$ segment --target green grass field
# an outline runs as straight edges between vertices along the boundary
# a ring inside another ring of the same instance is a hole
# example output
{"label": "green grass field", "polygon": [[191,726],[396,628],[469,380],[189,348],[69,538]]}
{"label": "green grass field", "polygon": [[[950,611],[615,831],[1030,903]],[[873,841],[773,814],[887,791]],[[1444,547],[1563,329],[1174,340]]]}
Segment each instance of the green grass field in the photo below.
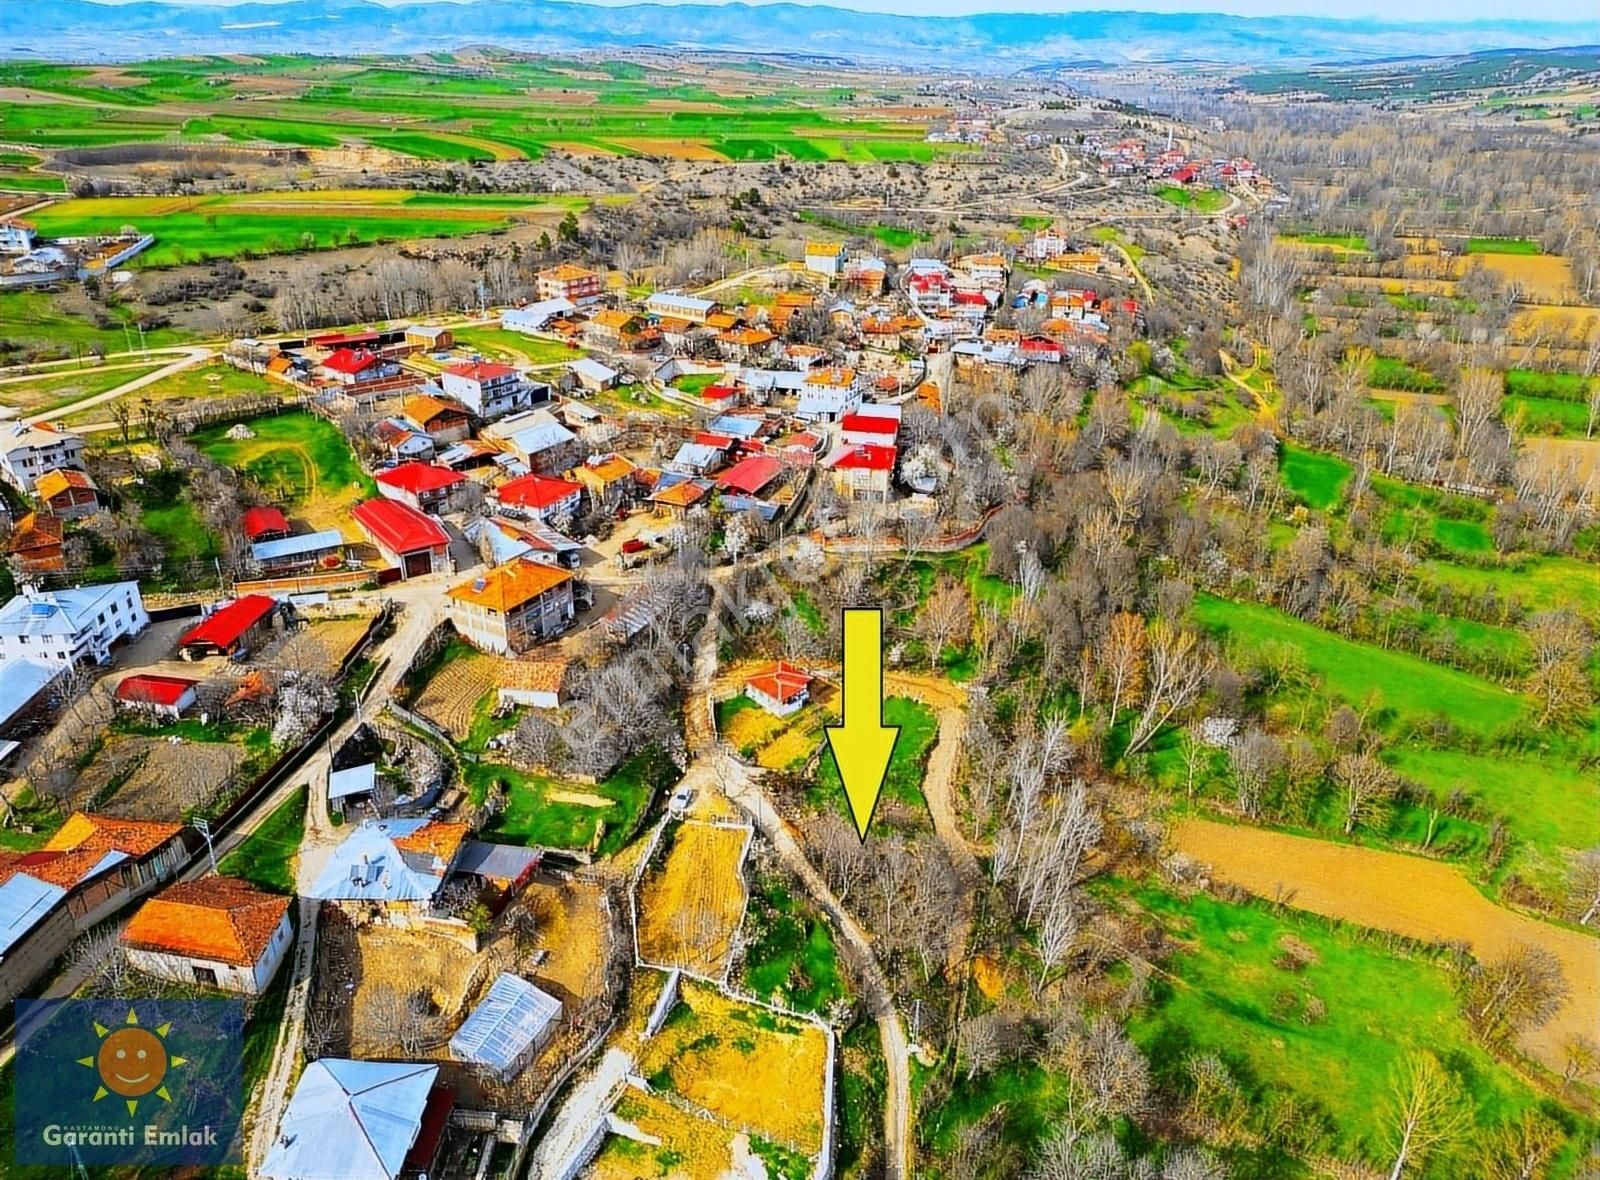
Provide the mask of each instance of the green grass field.
{"label": "green grass field", "polygon": [[567,211],[584,207],[583,198],[531,195],[509,204],[504,197],[466,194],[426,194],[395,190],[329,190],[314,192],[215,194],[168,198],[110,197],[65,200],[29,214],[41,235],[53,237],[119,233],[129,226],[156,236],[156,244],[129,264],[135,267],[161,267],[214,258],[279,254],[357,244],[465,234],[501,229],[520,219],[542,217],[553,222]]}
{"label": "green grass field", "polygon": [[298,790],[271,812],[258,828],[220,862],[219,869],[225,875],[242,878],[273,892],[292,894],[296,889],[291,865],[303,837],[308,798],[306,788]]}
{"label": "green grass field", "polygon": [[[21,415],[48,414],[83,399],[96,396],[152,372],[166,362],[160,361],[148,363],[127,360],[110,363],[106,366],[47,369],[39,375],[25,380],[0,382],[0,404],[14,409]],[[98,412],[103,418],[107,407],[99,406]]]}
{"label": "green grass field", "polygon": [[[901,730],[892,755],[883,790],[883,798],[919,809],[925,806],[921,791],[921,782],[926,759],[937,738],[937,720],[932,710],[919,702],[904,697],[890,697],[884,701],[883,720],[886,725],[899,725]],[[846,805],[837,767],[830,749],[824,748],[815,782],[808,796],[815,805],[844,810]]]}
{"label": "green grass field", "polygon": [[579,359],[587,355],[586,350],[555,341],[543,339],[497,328],[467,328],[453,330],[458,350],[474,350],[489,358],[535,366],[559,364]]}
{"label": "green grass field", "polygon": [[279,502],[300,508],[351,501],[376,494],[376,487],[362,469],[335,424],[307,412],[293,411],[248,422],[253,439],[229,439],[227,423],[209,426],[193,434],[192,441],[208,456],[251,477]]}
{"label": "green grass field", "polygon": [[[676,779],[676,769],[660,751],[647,751],[625,762],[610,776],[596,785],[574,786],[507,766],[486,762],[463,762],[463,777],[474,803],[481,803],[492,790],[504,789],[505,805],[486,828],[500,841],[563,850],[594,850],[601,856],[618,852],[644,813],[655,792]],[[552,799],[551,792],[565,790],[609,799],[610,805],[602,808]]]}
{"label": "green grass field", "polygon": [[803,221],[847,235],[872,238],[883,245],[896,249],[907,249],[919,242],[927,240],[932,236],[925,231],[888,225],[880,222],[861,224],[853,223],[810,211],[802,211],[799,215]]}
{"label": "green grass field", "polygon": [[1400,719],[1416,723],[1440,716],[1464,731],[1488,736],[1523,719],[1530,709],[1527,699],[1473,676],[1402,653],[1348,640],[1270,608],[1200,595],[1194,603],[1195,618],[1204,628],[1225,636],[1241,654],[1263,656],[1269,644],[1295,651],[1307,677],[1321,683],[1318,690],[1359,708],[1370,692],[1378,693],[1385,709],[1394,711]]}
{"label": "green grass field", "polygon": [[1471,254],[1537,255],[1543,252],[1540,243],[1532,239],[1520,238],[1492,238],[1477,237],[1468,239],[1464,253]]}
{"label": "green grass field", "polygon": [[1584,403],[1595,377],[1586,378],[1580,374],[1556,371],[1552,372],[1523,369],[1509,369],[1504,374],[1504,387],[1507,395],[1531,398],[1551,398]]}
{"label": "green grass field", "polygon": [[1444,385],[1438,378],[1424,369],[1393,357],[1375,356],[1372,360],[1368,376],[1368,383],[1371,388],[1424,393],[1435,393],[1443,390]]}
{"label": "green grass field", "polygon": [[[1231,905],[1202,893],[1185,900],[1157,888],[1116,881],[1108,890],[1120,902],[1154,917],[1182,947],[1156,982],[1151,1006],[1133,1017],[1131,1030],[1151,1061],[1157,1082],[1176,1089],[1185,1085],[1184,1064],[1194,1054],[1214,1053],[1224,1059],[1260,1112],[1267,1101],[1293,1095],[1301,1110],[1292,1134],[1316,1138],[1321,1131],[1334,1155],[1385,1164],[1380,1137],[1392,1070],[1411,1053],[1433,1052],[1461,1084],[1476,1125],[1494,1127],[1514,1121],[1531,1108],[1548,1114],[1555,1108],[1482,1048],[1459,1013],[1455,980],[1440,962],[1390,952],[1356,930],[1340,928],[1288,911],[1275,913],[1262,903]],[[1436,1180],[1466,1176],[1470,1157],[1445,1153],[1414,1175]],[[1251,1175],[1301,1175],[1290,1160],[1257,1159]],[[1288,939],[1309,951],[1308,964],[1298,971],[1280,965]],[[1579,1144],[1572,1141],[1548,1176],[1569,1176],[1579,1156]],[[1305,1006],[1313,997],[1325,1006],[1325,1016],[1307,1021]]]}
{"label": "green grass field", "polygon": [[1278,234],[1280,241],[1295,242],[1316,246],[1328,246],[1350,251],[1365,252],[1367,248],[1367,241],[1364,235],[1354,234],[1311,233]]}
{"label": "green grass field", "polygon": [[1504,401],[1502,415],[1506,421],[1519,421],[1524,432],[1563,437],[1584,437],[1588,424],[1588,411],[1584,403],[1564,399],[1518,395],[1509,395]]}
{"label": "green grass field", "polygon": [[1594,565],[1572,558],[1538,557],[1501,567],[1459,564],[1446,561],[1424,561],[1418,571],[1425,580],[1458,593],[1478,595],[1491,591],[1503,600],[1520,602],[1527,610],[1572,609],[1592,620],[1600,620],[1600,579]]}
{"label": "green grass field", "polygon": [[[281,395],[285,388],[217,361],[189,368],[140,388],[126,398],[131,415],[130,433],[137,436],[142,430],[141,421],[147,403],[158,404],[163,412],[176,413],[187,403],[211,399],[265,394]],[[101,404],[67,416],[64,421],[69,426],[112,421],[109,405]]]}
{"label": "green grass field", "polygon": [[763,881],[756,888],[747,911],[743,967],[746,986],[753,995],[803,1011],[824,1012],[847,994],[828,925],[798,902],[787,888],[777,881]]}
{"label": "green grass field", "polygon": [[18,363],[32,353],[37,360],[115,353],[146,346],[154,348],[185,343],[188,334],[173,328],[147,328],[142,344],[131,313],[120,305],[93,305],[92,314],[88,303],[78,292],[56,297],[43,291],[0,291],[0,363]]}
{"label": "green grass field", "polygon": [[1292,493],[1311,507],[1323,510],[1332,509],[1338,504],[1344,487],[1353,472],[1350,464],[1337,456],[1308,450],[1294,444],[1285,444],[1280,463],[1280,471],[1285,484]]}
{"label": "green grass field", "polygon": [[1155,196],[1180,208],[1202,214],[1210,214],[1218,212],[1228,206],[1230,198],[1227,193],[1217,189],[1190,188],[1173,185],[1163,185],[1154,190]]}

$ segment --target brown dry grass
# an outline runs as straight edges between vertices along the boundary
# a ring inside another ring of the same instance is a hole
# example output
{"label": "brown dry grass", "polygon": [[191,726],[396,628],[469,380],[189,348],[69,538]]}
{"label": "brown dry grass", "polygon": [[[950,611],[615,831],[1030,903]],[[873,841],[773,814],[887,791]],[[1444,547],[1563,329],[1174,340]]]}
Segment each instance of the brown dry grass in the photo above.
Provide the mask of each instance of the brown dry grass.
{"label": "brown dry grass", "polygon": [[747,834],[744,830],[690,822],[680,825],[662,866],[649,873],[640,886],[638,901],[638,937],[641,954],[650,962],[681,967],[717,979],[725,972],[733,938],[743,910],[746,893],[740,870]]}
{"label": "brown dry grass", "polygon": [[352,1056],[359,1057],[382,1056],[397,1048],[384,1030],[384,1020],[378,1015],[386,991],[407,997],[426,992],[447,1027],[455,1027],[483,988],[498,975],[498,961],[512,950],[508,940],[488,951],[475,953],[454,939],[424,930],[375,925],[360,928],[356,936],[359,967],[356,988],[350,998]]}
{"label": "brown dry grass", "polygon": [[1498,907],[1478,892],[1455,867],[1429,859],[1209,821],[1184,819],[1172,834],[1178,850],[1212,867],[1214,874],[1265,898],[1293,890],[1291,904],[1300,909],[1429,942],[1468,944],[1479,959],[1492,960],[1520,944],[1540,946],[1560,961],[1572,994],[1553,1020],[1523,1038],[1523,1047],[1554,1070],[1562,1069],[1562,1043],[1574,1034],[1591,1036],[1600,1023],[1600,940]]}
{"label": "brown dry grass", "polygon": [[1585,439],[1577,438],[1564,439],[1529,436],[1523,440],[1523,451],[1535,457],[1542,467],[1547,469],[1553,467],[1563,472],[1574,487],[1584,486],[1590,479],[1600,479],[1600,438]]}
{"label": "brown dry grass", "polygon": [[352,617],[314,621],[288,639],[284,644],[283,657],[292,666],[335,669],[363,637],[370,623],[368,618]]}
{"label": "brown dry grass", "polygon": [[547,954],[532,974],[534,981],[568,1005],[576,1005],[603,990],[605,953],[603,933],[607,925],[600,888],[578,880],[558,882],[540,877],[529,883],[519,903],[528,906],[535,917],[537,946]]}
{"label": "brown dry grass", "polygon": [[681,989],[680,1006],[640,1055],[638,1073],[649,1077],[664,1069],[670,1076],[673,1091],[736,1125],[812,1153],[821,1147],[823,1084],[827,1052],[827,1037],[815,1026],[732,1001],[708,986],[685,980]]}
{"label": "brown dry grass", "polygon": [[613,142],[650,156],[690,161],[726,162],[726,157],[700,141],[684,139],[640,138],[617,138]]}
{"label": "brown dry grass", "polygon": [[458,741],[467,739],[478,704],[498,687],[501,659],[481,652],[472,655],[452,660],[429,681],[413,704],[417,712],[437,724]]}

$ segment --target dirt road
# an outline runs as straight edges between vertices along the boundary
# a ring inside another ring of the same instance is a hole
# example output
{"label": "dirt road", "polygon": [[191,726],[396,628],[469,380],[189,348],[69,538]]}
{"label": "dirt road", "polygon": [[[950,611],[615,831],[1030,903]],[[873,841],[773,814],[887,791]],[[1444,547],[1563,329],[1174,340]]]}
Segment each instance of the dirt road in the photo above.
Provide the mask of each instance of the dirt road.
{"label": "dirt road", "polygon": [[1523,1048],[1559,1073],[1563,1065],[1561,1043],[1574,1034],[1593,1036],[1600,1023],[1600,939],[1516,913],[1487,900],[1454,866],[1424,858],[1203,820],[1186,819],[1172,832],[1175,847],[1195,860],[1210,865],[1215,875],[1267,898],[1291,890],[1290,904],[1297,908],[1426,941],[1466,943],[1479,959],[1492,959],[1520,944],[1540,946],[1560,961],[1572,994],[1552,1021],[1522,1038]]}
{"label": "dirt road", "polygon": [[[215,353],[210,347],[195,346],[178,349],[149,350],[159,354],[181,353],[172,362],[147,374],[124,383],[110,390],[46,412],[23,419],[30,424],[42,421],[57,421],[87,409],[106,404],[210,359]],[[142,351],[113,354],[111,359],[125,359],[149,355]]]}

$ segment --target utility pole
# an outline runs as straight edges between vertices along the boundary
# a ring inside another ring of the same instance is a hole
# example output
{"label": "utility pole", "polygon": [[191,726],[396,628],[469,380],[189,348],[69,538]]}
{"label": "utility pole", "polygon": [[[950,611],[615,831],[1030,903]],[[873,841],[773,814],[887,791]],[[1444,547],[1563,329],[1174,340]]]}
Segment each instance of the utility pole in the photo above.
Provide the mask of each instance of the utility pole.
{"label": "utility pole", "polygon": [[215,854],[211,828],[208,820],[202,817],[196,817],[192,822],[192,826],[203,836],[206,842],[211,866],[213,873],[219,872]]}

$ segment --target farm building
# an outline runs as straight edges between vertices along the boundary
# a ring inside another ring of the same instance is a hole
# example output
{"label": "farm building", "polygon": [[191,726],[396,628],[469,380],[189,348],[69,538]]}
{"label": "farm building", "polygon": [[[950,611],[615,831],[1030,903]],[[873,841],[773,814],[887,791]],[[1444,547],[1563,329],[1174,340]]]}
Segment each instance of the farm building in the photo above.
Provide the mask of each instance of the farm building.
{"label": "farm building", "polygon": [[542,521],[555,517],[571,516],[577,513],[581,504],[584,489],[582,484],[554,477],[531,473],[502,483],[490,493],[490,497],[502,512]]}
{"label": "farm building", "polygon": [[799,666],[780,660],[759,670],[747,679],[744,686],[745,695],[766,711],[776,716],[786,716],[803,708],[809,699],[810,676]]}
{"label": "farm building", "polygon": [[352,511],[352,517],[388,563],[399,569],[402,579],[443,572],[449,568],[449,537],[434,519],[397,500],[377,499],[361,502]]}
{"label": "farm building", "polygon": [[189,678],[150,674],[136,674],[125,677],[118,685],[114,695],[120,706],[131,710],[150,713],[175,720],[195,704],[198,681]]}
{"label": "farm building", "polygon": [[784,468],[782,460],[772,455],[752,455],[740,460],[717,478],[718,487],[727,492],[742,493],[749,496],[758,496],[768,489],[782,476]]}
{"label": "farm building", "polygon": [[804,252],[804,265],[807,270],[831,277],[838,275],[842,269],[846,255],[845,247],[840,243],[818,242],[807,242]]}
{"label": "farm building", "polygon": [[314,533],[283,536],[251,545],[251,556],[266,576],[276,576],[318,567],[329,568],[342,562],[344,539],[339,530],[331,529]]}
{"label": "farm building", "polygon": [[[0,739],[8,739],[13,732],[20,734],[28,723],[41,720],[48,714],[53,703],[51,690],[64,670],[63,665],[25,658],[2,658],[0,662]],[[19,748],[15,740],[0,740],[0,761]]]}
{"label": "farm building", "polygon": [[508,664],[500,674],[500,682],[497,692],[497,703],[502,706],[516,706],[551,709],[560,708],[569,664],[565,659],[531,661],[519,660]]}
{"label": "farm building", "polygon": [[[840,441],[848,446],[861,445],[892,447],[896,444],[899,430],[899,407],[888,407],[868,405],[853,413],[847,414],[840,420]],[[880,412],[893,409],[893,414]]]}
{"label": "farm building", "polygon": [[577,436],[546,410],[536,410],[498,424],[502,432],[497,436],[504,439],[510,452],[530,471],[549,473],[564,471],[582,460],[583,448]]}
{"label": "farm building", "polygon": [[371,902],[387,906],[391,920],[402,920],[407,914],[423,914],[452,871],[469,828],[466,824],[437,822],[418,818],[365,820],[334,849],[308,894],[323,901],[360,903],[363,913]]}
{"label": "farm building", "polygon": [[19,519],[8,541],[7,553],[17,561],[23,574],[61,571],[64,567],[64,522],[58,517],[30,512]]}
{"label": "farm building", "polygon": [[214,656],[232,656],[240,652],[252,650],[267,638],[278,602],[268,595],[253,594],[244,596],[215,610],[198,625],[183,635],[178,642],[178,653],[183,660],[194,660]]}
{"label": "farm building", "polygon": [[329,802],[342,808],[347,800],[371,797],[377,788],[377,768],[375,763],[368,762],[353,767],[330,771],[327,785]]}
{"label": "farm building", "polygon": [[404,342],[409,346],[431,352],[446,350],[454,345],[454,332],[448,327],[428,325],[413,325],[406,327]]}
{"label": "farm building", "polygon": [[651,315],[660,318],[679,318],[697,324],[704,324],[720,307],[716,301],[676,292],[656,292],[648,297],[645,304],[646,311]]}
{"label": "farm building", "polygon": [[401,419],[417,431],[426,435],[436,443],[449,443],[463,440],[471,434],[471,414],[466,407],[459,403],[425,394],[416,394],[401,401]]}
{"label": "farm building", "polygon": [[497,977],[482,1001],[469,1015],[448,1043],[452,1058],[484,1070],[505,1083],[522,1072],[558,1029],[562,1008],[560,1001],[526,980],[508,972]]}
{"label": "farm building", "polygon": [[451,367],[441,375],[441,385],[444,393],[460,402],[480,418],[491,419],[526,410],[536,403],[550,399],[548,386],[532,384],[513,368],[501,363],[475,362]]}
{"label": "farm building", "polygon": [[591,392],[598,392],[612,388],[620,383],[621,373],[591,358],[585,358],[569,364],[569,371],[574,379],[578,388]]}
{"label": "farm building", "polygon": [[614,453],[601,456],[591,456],[581,465],[575,468],[571,474],[587,490],[592,503],[603,510],[613,510],[631,495],[635,485],[634,474],[637,466],[623,456]]}
{"label": "farm building", "polygon": [[650,503],[672,515],[682,516],[709,494],[709,485],[682,476],[669,479],[669,475],[664,474],[648,498]]}
{"label": "farm building", "polygon": [[377,474],[375,480],[381,495],[420,511],[436,515],[449,511],[455,490],[465,482],[465,477],[448,468],[428,463],[413,462],[403,464]]}
{"label": "farm building", "polygon": [[0,478],[20,492],[31,495],[39,478],[49,472],[66,469],[82,470],[84,441],[81,436],[42,424],[29,425],[19,423],[9,427],[0,439]]}
{"label": "farm building", "polygon": [[403,1174],[430,1173],[455,1098],[452,1092],[436,1085],[438,1065],[325,1058],[311,1062],[299,1078],[260,1173],[269,1180],[394,1180]]}
{"label": "farm building", "polygon": [[265,892],[242,880],[215,875],[175,884],[143,903],[124,929],[120,940],[132,965],[146,974],[180,983],[194,983],[247,995],[264,994],[291,944],[290,897]]}
{"label": "farm building", "polygon": [[393,379],[401,373],[400,366],[392,360],[362,348],[339,348],[322,361],[318,367],[320,374],[333,383],[345,386],[355,386]]}
{"label": "farm building", "polygon": [[35,497],[51,514],[64,520],[77,519],[92,515],[100,509],[100,497],[98,487],[87,473],[69,468],[47,472],[35,482]]}
{"label": "farm building", "polygon": [[523,556],[449,589],[447,596],[447,614],[463,638],[483,650],[505,655],[516,655],[568,628],[576,614],[571,573]]}
{"label": "farm building", "polygon": [[281,510],[275,507],[258,505],[246,509],[241,518],[241,530],[247,541],[254,543],[273,540],[289,536],[292,530],[289,520]]}
{"label": "farm building", "polygon": [[118,646],[142,632],[149,623],[137,582],[120,582],[52,591],[24,591],[0,607],[0,662],[23,658],[61,665],[77,664],[86,661],[104,665]]}
{"label": "farm building", "polygon": [[553,321],[576,310],[576,305],[564,297],[544,299],[521,308],[509,309],[502,313],[500,324],[503,329],[527,334],[543,330]]}

